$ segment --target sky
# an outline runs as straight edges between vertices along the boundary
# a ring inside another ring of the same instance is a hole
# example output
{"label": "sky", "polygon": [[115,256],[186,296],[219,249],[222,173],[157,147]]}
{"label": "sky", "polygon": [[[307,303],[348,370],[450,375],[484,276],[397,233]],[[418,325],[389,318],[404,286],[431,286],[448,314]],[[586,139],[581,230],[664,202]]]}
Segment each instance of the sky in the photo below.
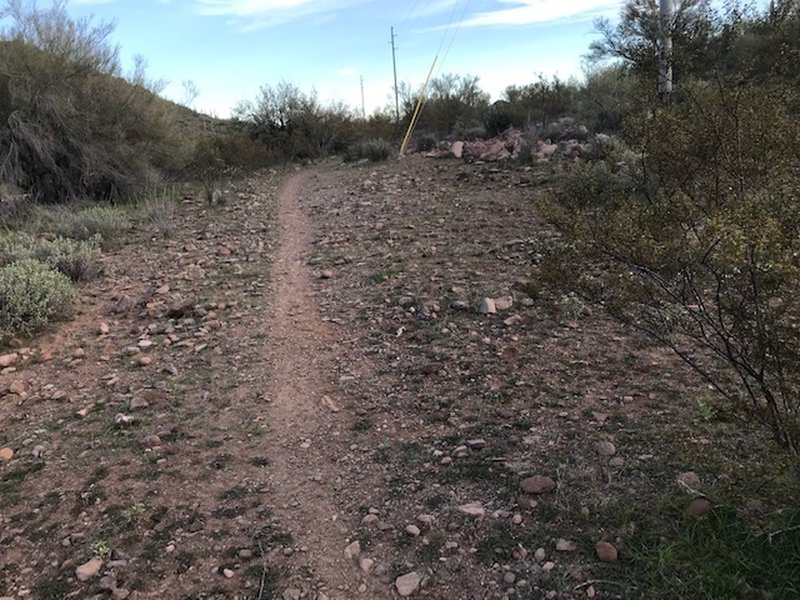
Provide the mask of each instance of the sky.
{"label": "sky", "polygon": [[[482,88],[497,99],[508,85],[534,82],[538,75],[582,76],[582,59],[595,36],[593,22],[598,16],[617,17],[621,4],[620,0],[68,0],[68,10],[75,18],[91,16],[97,22],[115,22],[112,41],[120,46],[123,65],[132,66],[134,54],[145,56],[149,78],[167,81],[162,95],[183,103],[188,99],[183,82],[192,81],[199,93],[190,106],[212,115],[226,118],[241,100],[255,100],[261,86],[289,82],[308,93],[315,89],[321,102],[341,101],[359,111],[362,107],[361,80],[366,113],[394,105],[391,30],[394,26],[398,80],[417,88],[423,84],[434,58],[438,56],[434,75],[450,73],[478,76]],[[38,0],[40,8],[47,5],[47,0]]]}

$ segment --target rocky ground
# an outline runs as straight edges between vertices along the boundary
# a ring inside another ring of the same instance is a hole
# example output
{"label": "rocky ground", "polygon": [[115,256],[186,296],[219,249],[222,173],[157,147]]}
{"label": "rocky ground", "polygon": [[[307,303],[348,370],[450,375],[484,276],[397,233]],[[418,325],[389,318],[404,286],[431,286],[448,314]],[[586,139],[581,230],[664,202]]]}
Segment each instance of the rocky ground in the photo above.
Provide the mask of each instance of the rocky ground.
{"label": "rocky ground", "polygon": [[671,355],[606,320],[599,310],[568,297],[555,312],[525,293],[549,234],[536,204],[549,189],[550,169],[410,157],[376,166],[327,163],[301,171],[261,174],[227,190],[225,204],[207,207],[199,197],[182,200],[172,236],[164,240],[142,221],[120,249],[104,256],[104,277],[85,287],[76,319],[0,359],[0,596],[12,598],[176,598],[319,599],[420,597],[446,599],[521,598],[656,598],[635,559],[642,525],[652,518],[677,520],[687,525],[721,497],[754,514],[769,512],[773,480],[761,467],[772,459],[769,442],[730,419],[707,389]]}

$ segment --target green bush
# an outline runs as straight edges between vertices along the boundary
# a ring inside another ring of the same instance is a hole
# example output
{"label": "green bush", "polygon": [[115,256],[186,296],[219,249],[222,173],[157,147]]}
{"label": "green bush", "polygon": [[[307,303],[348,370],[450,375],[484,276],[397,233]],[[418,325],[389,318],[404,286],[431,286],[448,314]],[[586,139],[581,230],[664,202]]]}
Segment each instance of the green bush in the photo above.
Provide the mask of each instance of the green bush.
{"label": "green bush", "polygon": [[28,234],[21,233],[8,236],[0,240],[0,264],[6,265],[25,260],[34,259],[58,271],[75,282],[90,279],[98,273],[98,258],[100,254],[100,241],[99,236],[86,240],[76,240],[60,237],[52,239],[37,238]]}
{"label": "green bush", "polygon": [[0,333],[5,339],[18,335],[30,335],[52,321],[66,316],[70,313],[74,296],[74,290],[68,278],[45,264],[34,259],[26,259],[0,268]]}
{"label": "green bush", "polygon": [[[800,229],[800,210],[796,190],[800,188],[800,125],[790,108],[797,99],[795,92],[780,85],[755,85],[735,80],[684,88],[680,99],[628,119],[625,135],[641,145],[638,168],[618,169],[616,161],[600,160],[577,170],[565,181],[552,216],[573,254],[550,264],[555,268],[548,281],[570,286],[584,296],[602,304],[612,315],[665,344],[750,419],[762,420],[780,443],[800,454],[800,343],[796,332],[800,317],[798,233]],[[596,152],[609,158],[618,154],[610,141]],[[564,274],[565,269],[577,275],[570,280]]]}
{"label": "green bush", "polygon": [[437,146],[438,142],[436,137],[431,134],[424,134],[417,139],[416,144],[416,150],[420,152],[425,152],[433,150]]}
{"label": "green bush", "polygon": [[75,210],[64,207],[46,212],[40,224],[40,228],[57,236],[82,241],[91,240],[99,236],[102,246],[107,247],[112,245],[115,239],[130,228],[130,222],[127,215],[123,209],[107,206],[92,206]]}
{"label": "green bush", "polygon": [[386,140],[375,138],[376,139],[365,140],[351,145],[347,150],[345,154],[345,161],[350,162],[361,160],[368,160],[371,162],[379,162],[388,159],[391,154],[391,146]]}

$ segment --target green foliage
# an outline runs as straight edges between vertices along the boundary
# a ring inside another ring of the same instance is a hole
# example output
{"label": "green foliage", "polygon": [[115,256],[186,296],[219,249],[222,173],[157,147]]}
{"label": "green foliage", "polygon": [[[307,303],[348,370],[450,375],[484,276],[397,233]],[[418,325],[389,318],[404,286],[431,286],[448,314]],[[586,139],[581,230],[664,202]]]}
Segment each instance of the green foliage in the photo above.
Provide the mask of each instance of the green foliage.
{"label": "green foliage", "polygon": [[129,195],[138,185],[146,171],[154,165],[168,165],[175,153],[169,132],[167,104],[153,93],[155,85],[145,79],[141,60],[129,81],[123,79],[118,60],[118,49],[107,41],[113,30],[110,24],[95,25],[89,20],[74,20],[69,17],[64,0],[56,0],[50,8],[40,10],[32,0],[7,0],[3,12],[5,27],[0,34],[0,121],[5,125],[0,131],[0,180],[16,184],[40,201],[53,202],[85,197],[105,200]]}
{"label": "green foliage", "polygon": [[[466,130],[481,127],[489,107],[489,94],[480,89],[478,77],[469,75],[465,76],[450,74],[444,74],[432,79],[427,90],[424,105],[417,120],[417,131],[431,133],[441,138],[453,134],[458,130],[462,133]],[[402,110],[405,127],[410,121],[418,101],[420,91],[412,92],[408,86],[404,86]]]}
{"label": "green foliage", "polygon": [[345,154],[345,161],[350,162],[361,160],[367,160],[371,162],[379,162],[388,159],[391,154],[391,147],[388,142],[382,139],[371,139],[354,143],[348,148]]}
{"label": "green foliage", "polygon": [[23,260],[34,259],[65,275],[75,282],[90,279],[98,273],[98,260],[100,253],[100,240],[99,236],[86,240],[77,240],[59,237],[52,239],[39,238],[23,233],[15,233],[0,239],[0,265],[4,266]]}
{"label": "green foliage", "polygon": [[35,259],[26,259],[0,268],[0,334],[5,338],[21,335],[30,335],[55,319],[62,318],[69,314],[74,294],[73,288],[68,278]]}
{"label": "green foliage", "polygon": [[552,286],[576,290],[591,301],[602,302],[613,315],[665,343],[737,407],[768,425],[779,442],[800,452],[800,344],[795,330],[800,320],[800,251],[800,205],[795,194],[800,185],[800,126],[788,109],[795,96],[780,86],[750,85],[734,82],[684,88],[682,101],[629,119],[625,135],[642,144],[639,166],[620,166],[613,151],[567,178],[552,216],[563,235],[564,257],[545,262],[541,280]]}
{"label": "green foliage", "polygon": [[130,222],[126,213],[123,209],[109,206],[90,206],[78,209],[63,207],[53,209],[43,213],[38,227],[43,231],[66,238],[83,241],[93,240],[99,238],[102,245],[106,247],[110,245],[130,227]]}
{"label": "green foliage", "polygon": [[632,539],[626,555],[639,583],[659,593],[653,597],[668,599],[699,598],[705,599],[732,598],[761,598],[790,599],[800,596],[800,513],[791,511],[772,520],[767,529],[749,521],[728,507],[719,507],[703,517],[690,517],[685,514],[685,499],[681,498],[671,505],[661,507],[647,514],[641,513],[635,516],[639,534]]}
{"label": "green foliage", "polygon": [[263,144],[278,159],[310,159],[328,156],[344,150],[356,136],[355,119],[351,111],[342,104],[321,105],[315,93],[306,94],[291,83],[283,82],[275,86],[263,85],[256,100],[242,103],[235,109],[235,115],[249,136]]}
{"label": "green foliage", "polygon": [[417,138],[416,145],[416,151],[426,152],[432,150],[437,147],[438,141],[435,135],[429,134],[425,134]]}

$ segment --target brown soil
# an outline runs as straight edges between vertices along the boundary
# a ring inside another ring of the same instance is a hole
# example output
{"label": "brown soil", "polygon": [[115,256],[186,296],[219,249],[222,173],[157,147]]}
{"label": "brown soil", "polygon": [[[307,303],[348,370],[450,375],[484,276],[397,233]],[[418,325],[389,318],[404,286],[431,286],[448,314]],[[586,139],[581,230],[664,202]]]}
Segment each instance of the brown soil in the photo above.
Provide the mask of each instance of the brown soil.
{"label": "brown soil", "polygon": [[[76,319],[31,342],[25,360],[0,374],[0,444],[16,453],[0,466],[0,594],[16,598],[391,598],[396,577],[414,572],[422,579],[415,596],[442,599],[644,597],[626,555],[636,542],[641,515],[691,501],[675,482],[680,472],[695,471],[703,492],[760,501],[770,510],[766,477],[752,476],[769,445],[757,432],[746,437],[696,378],[669,354],[605,319],[599,311],[567,299],[556,312],[528,294],[548,232],[533,200],[547,192],[548,173],[528,168],[427,161],[415,157],[378,166],[325,163],[305,172],[261,174],[226,191],[227,203],[210,207],[192,196],[182,201],[172,237],[162,240],[141,218],[122,247],[104,256],[105,276],[84,287]],[[547,475],[557,482],[556,491],[536,497],[521,493],[520,480],[531,475]],[[513,296],[513,306],[494,315],[476,314],[482,297]],[[620,561],[602,564],[593,551],[601,539],[619,548]],[[104,560],[98,574],[79,582],[75,570],[94,556]],[[344,548],[356,540],[370,564],[345,558]],[[598,455],[597,442],[614,442],[616,457]],[[470,516],[462,506],[480,504],[484,516]]]}

